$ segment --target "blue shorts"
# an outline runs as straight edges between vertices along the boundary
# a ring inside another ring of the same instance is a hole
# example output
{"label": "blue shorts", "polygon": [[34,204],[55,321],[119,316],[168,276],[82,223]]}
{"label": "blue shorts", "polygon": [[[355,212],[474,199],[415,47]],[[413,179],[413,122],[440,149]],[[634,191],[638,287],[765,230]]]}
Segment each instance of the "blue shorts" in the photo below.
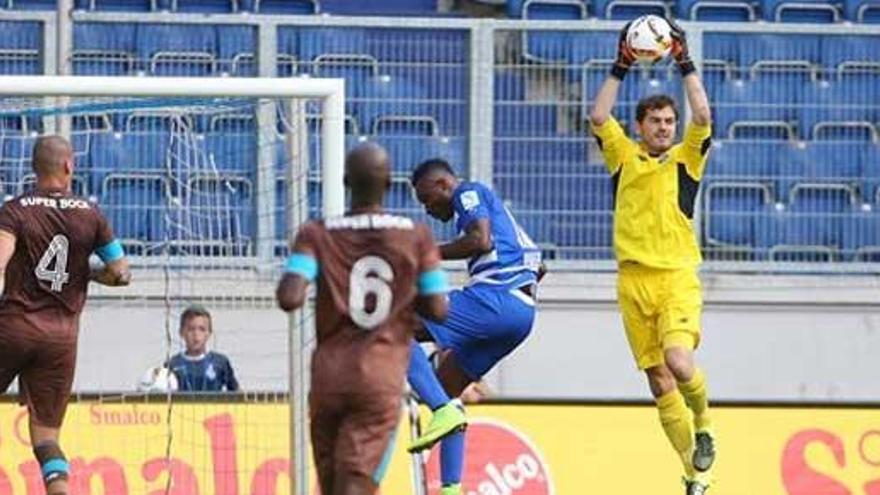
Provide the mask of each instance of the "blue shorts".
{"label": "blue shorts", "polygon": [[440,347],[451,350],[459,366],[474,380],[478,380],[508,354],[524,341],[531,331],[535,316],[535,308],[533,299],[516,288],[495,286],[487,284],[478,284],[450,292],[447,320],[441,324],[425,320],[425,327]]}

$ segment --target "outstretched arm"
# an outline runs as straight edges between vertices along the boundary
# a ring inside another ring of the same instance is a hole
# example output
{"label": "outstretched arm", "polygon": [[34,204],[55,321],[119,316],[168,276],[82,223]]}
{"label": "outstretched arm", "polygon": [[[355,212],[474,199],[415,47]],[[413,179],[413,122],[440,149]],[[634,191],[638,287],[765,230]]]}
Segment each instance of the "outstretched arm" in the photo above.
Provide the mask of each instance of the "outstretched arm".
{"label": "outstretched arm", "polygon": [[705,89],[698,75],[694,64],[690,57],[685,32],[679,25],[670,19],[666,19],[672,29],[673,45],[672,54],[679,68],[692,114],[691,119],[692,123],[699,126],[705,126],[711,124],[711,114]]}
{"label": "outstretched arm", "polygon": [[618,42],[618,50],[617,57],[611,71],[596,96],[590,115],[591,123],[595,126],[601,126],[608,118],[615,103],[620,86],[628,71],[635,59],[626,42],[626,34],[631,23],[627,23],[622,29],[619,35]]}

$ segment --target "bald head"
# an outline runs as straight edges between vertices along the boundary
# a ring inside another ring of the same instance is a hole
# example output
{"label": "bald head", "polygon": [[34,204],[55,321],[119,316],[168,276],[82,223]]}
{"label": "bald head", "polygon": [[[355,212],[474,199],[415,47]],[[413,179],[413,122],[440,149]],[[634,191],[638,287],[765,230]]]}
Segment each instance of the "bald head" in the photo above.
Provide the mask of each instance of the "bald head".
{"label": "bald head", "polygon": [[[65,138],[55,135],[39,137],[34,144],[32,158],[32,168],[39,178],[57,177],[59,178],[67,176],[72,172],[73,152],[71,145]],[[71,165],[70,171],[66,165]]]}
{"label": "bald head", "polygon": [[356,147],[347,155],[345,165],[345,185],[351,189],[353,203],[360,204],[381,205],[385,192],[390,185],[390,167],[388,154],[383,147],[373,143],[365,143]]}

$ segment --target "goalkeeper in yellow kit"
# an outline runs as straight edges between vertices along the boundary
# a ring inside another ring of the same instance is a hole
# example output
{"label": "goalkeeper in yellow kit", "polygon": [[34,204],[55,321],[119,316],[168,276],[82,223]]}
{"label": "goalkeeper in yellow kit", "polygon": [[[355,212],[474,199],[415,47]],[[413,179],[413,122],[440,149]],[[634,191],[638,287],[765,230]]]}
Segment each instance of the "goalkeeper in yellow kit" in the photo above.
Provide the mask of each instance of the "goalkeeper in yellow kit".
{"label": "goalkeeper in yellow kit", "polygon": [[686,495],[703,495],[709,488],[709,472],[716,456],[708,405],[705,374],[694,364],[694,351],[700,342],[701,290],[697,270],[701,257],[692,224],[695,200],[711,143],[710,111],[706,92],[689,56],[684,31],[670,21],[673,31],[673,55],[680,70],[692,115],[681,142],[675,143],[678,110],[673,99],[665,94],[643,98],[637,105],[635,127],[640,141],[631,140],[611,114],[621,83],[634,59],[625,41],[626,26],[621,33],[618,56],[614,66],[595,99],[590,117],[593,130],[611,176],[614,189],[614,247],[618,263],[618,300],[627,337],[638,367],[646,372],[650,389],[656,401],[662,427],[684,465]]}

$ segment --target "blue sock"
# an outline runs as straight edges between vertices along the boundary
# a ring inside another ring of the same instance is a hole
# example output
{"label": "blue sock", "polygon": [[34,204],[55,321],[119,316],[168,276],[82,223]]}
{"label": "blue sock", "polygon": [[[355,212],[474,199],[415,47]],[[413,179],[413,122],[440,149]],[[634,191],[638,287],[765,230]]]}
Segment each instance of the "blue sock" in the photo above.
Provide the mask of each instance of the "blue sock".
{"label": "blue sock", "polygon": [[451,400],[442,387],[424,351],[418,343],[414,341],[411,344],[411,354],[407,376],[407,378],[412,388],[424,402],[428,405],[430,409],[435,410],[448,403]]}
{"label": "blue sock", "polygon": [[440,458],[441,472],[441,483],[444,485],[449,485],[461,483],[464,459],[465,439],[465,433],[462,431],[446,436],[441,442],[441,454]]}

